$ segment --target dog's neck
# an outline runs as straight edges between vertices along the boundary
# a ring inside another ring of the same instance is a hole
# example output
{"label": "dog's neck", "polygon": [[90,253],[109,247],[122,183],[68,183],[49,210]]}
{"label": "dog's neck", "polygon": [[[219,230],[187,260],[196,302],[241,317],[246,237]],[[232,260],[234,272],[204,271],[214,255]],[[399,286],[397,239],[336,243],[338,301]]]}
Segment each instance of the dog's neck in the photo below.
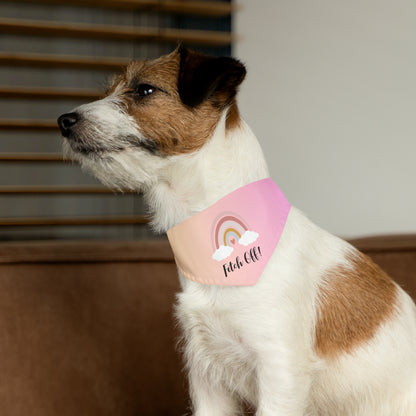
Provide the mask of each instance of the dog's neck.
{"label": "dog's neck", "polygon": [[156,231],[163,232],[195,214],[207,208],[221,198],[236,189],[249,183],[269,177],[269,175],[264,156],[256,138],[251,130],[242,119],[236,128],[226,129],[225,115],[218,124],[212,138],[198,152],[188,155],[175,156],[170,159],[170,163],[161,171],[157,182],[145,195],[152,217],[152,225]]}

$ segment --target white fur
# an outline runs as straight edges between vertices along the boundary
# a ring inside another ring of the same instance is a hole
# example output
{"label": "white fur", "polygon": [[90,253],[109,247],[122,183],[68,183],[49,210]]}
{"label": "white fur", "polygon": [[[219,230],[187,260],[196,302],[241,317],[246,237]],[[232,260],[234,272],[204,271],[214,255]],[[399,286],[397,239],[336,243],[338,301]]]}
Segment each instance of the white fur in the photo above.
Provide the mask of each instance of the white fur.
{"label": "white fur", "polygon": [[[292,208],[280,241],[259,282],[254,287],[221,287],[198,284],[180,276],[182,291],[178,296],[176,313],[184,332],[184,352],[195,416],[231,416],[239,414],[239,399],[246,400],[257,409],[256,416],[416,416],[416,319],[415,308],[409,297],[400,289],[399,314],[380,328],[374,338],[354,351],[331,361],[318,356],[314,350],[317,292],[326,269],[347,262],[346,255],[354,249],[346,243],[315,226],[298,209]],[[237,128],[227,131],[222,117],[211,139],[196,153],[167,157],[157,157],[137,148],[129,148],[121,152],[111,152],[103,158],[76,156],[86,168],[90,170],[105,183],[114,186],[143,190],[157,230],[162,232],[206,208],[228,193],[248,183],[268,177],[269,173],[260,147],[254,135],[244,122]],[[103,108],[84,107],[87,111],[99,112]],[[111,142],[112,127],[105,133]]]}

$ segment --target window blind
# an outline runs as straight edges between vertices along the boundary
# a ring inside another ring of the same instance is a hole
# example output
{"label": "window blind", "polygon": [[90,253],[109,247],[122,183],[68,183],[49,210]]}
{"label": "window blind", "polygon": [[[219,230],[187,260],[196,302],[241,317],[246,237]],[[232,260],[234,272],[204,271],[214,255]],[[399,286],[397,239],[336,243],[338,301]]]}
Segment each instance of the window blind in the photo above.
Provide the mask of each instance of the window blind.
{"label": "window blind", "polygon": [[152,238],[141,195],[129,192],[118,195],[105,188],[93,178],[82,172],[78,165],[63,160],[61,152],[61,140],[56,121],[57,116],[81,104],[101,97],[107,81],[115,72],[120,72],[131,59],[153,58],[171,51],[179,41],[200,51],[218,55],[229,55],[234,38],[231,29],[231,17],[234,10],[231,1],[153,0],[42,0],[16,0],[12,2],[0,2],[0,240],[80,238]]}

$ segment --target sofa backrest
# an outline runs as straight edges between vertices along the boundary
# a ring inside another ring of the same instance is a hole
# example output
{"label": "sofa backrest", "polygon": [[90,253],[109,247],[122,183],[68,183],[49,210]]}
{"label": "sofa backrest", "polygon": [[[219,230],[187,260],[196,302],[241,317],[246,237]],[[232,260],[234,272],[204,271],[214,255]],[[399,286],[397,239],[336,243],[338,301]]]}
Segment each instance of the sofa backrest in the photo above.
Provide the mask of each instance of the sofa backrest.
{"label": "sofa backrest", "polygon": [[172,313],[175,295],[179,288],[175,265],[167,242],[94,243],[44,242],[32,243],[0,244],[0,414],[11,416],[86,416],[183,415],[187,407],[187,397],[180,357],[175,345],[179,339]]}

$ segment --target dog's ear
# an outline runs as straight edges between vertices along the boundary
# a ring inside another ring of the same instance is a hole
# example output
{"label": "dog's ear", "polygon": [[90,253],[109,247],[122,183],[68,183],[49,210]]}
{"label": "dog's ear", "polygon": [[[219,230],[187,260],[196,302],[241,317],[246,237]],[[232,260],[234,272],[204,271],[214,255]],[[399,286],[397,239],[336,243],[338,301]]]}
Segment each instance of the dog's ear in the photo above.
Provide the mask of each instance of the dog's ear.
{"label": "dog's ear", "polygon": [[180,66],[178,78],[178,87],[179,95],[183,103],[188,106],[194,107],[200,104],[207,99],[212,98],[215,104],[224,107],[229,104],[236,94],[237,88],[244,78],[246,73],[244,65],[237,60],[232,58],[224,57],[217,58],[198,53],[179,46],[177,51],[180,55]]}

